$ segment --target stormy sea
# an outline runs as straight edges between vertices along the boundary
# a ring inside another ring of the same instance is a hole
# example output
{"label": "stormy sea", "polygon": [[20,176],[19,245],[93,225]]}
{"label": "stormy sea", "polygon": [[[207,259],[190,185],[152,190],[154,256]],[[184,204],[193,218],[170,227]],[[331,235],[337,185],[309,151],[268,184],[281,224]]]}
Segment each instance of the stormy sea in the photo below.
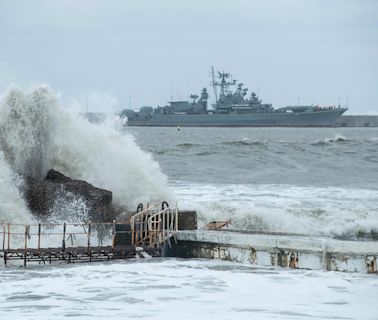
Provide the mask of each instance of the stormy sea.
{"label": "stormy sea", "polygon": [[[24,90],[13,88],[1,94],[0,102],[0,223],[28,223],[36,219],[29,211],[23,195],[25,176],[41,178],[52,168],[75,179],[80,179],[113,192],[113,202],[129,210],[135,210],[138,203],[164,199],[171,203],[177,202],[180,209],[198,210],[200,227],[213,220],[232,219],[230,228],[268,232],[283,232],[328,236],[341,239],[378,241],[378,128],[180,128],[157,128],[125,127],[121,119],[111,115],[102,123],[94,124],[64,108],[56,94],[49,87],[42,86]],[[0,266],[0,319],[60,319],[65,318],[88,319],[123,318],[160,319],[164,318],[197,319],[377,319],[378,279],[376,275],[306,270],[292,270],[213,260],[161,259],[133,259],[128,261],[70,265],[31,265],[25,268],[16,265]],[[71,221],[78,221],[77,213],[83,209],[79,198],[65,203],[59,203],[51,208],[57,222],[62,217]]]}

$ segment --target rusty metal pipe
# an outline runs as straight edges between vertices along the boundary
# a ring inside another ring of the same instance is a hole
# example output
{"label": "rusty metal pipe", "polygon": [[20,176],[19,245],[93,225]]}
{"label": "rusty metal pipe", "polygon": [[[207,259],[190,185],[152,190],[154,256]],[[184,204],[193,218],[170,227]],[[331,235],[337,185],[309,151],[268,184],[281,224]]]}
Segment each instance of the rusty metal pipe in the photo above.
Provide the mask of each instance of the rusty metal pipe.
{"label": "rusty metal pipe", "polygon": [[5,246],[6,234],[5,226],[6,225],[2,224],[3,230],[3,246],[2,244],[3,252],[5,250]]}
{"label": "rusty metal pipe", "polygon": [[64,223],[63,226],[63,233],[62,246],[62,250],[64,253],[65,249],[66,245],[65,245],[66,229],[66,223]]}
{"label": "rusty metal pipe", "polygon": [[27,239],[28,241],[28,225],[25,225],[25,230],[24,247],[24,267],[26,267],[27,257],[27,253],[28,243]]}
{"label": "rusty metal pipe", "polygon": [[10,233],[11,235],[10,230],[11,225],[12,224],[8,223],[8,240],[7,238],[8,242],[7,245],[9,251],[10,247]]}
{"label": "rusty metal pipe", "polygon": [[39,223],[38,226],[38,251],[40,252],[41,235],[41,223]]}

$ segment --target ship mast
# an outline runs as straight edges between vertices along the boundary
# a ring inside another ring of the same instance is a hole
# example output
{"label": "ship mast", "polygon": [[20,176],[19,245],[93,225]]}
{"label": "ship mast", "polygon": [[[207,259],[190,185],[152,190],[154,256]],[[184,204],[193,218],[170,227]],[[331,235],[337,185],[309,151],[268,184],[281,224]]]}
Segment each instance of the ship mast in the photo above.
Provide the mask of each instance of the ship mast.
{"label": "ship mast", "polygon": [[217,85],[215,79],[215,75],[213,66],[211,66],[211,73],[212,81],[211,85],[212,84],[215,96],[215,103],[218,103],[217,87]]}
{"label": "ship mast", "polygon": [[[230,85],[234,85],[236,84],[236,80],[232,80],[231,78],[231,74],[224,72],[218,72],[218,76],[220,80],[220,82],[217,82],[213,83],[217,86],[220,86],[220,94],[219,98],[221,99],[223,97],[228,93],[229,93],[229,87]],[[227,80],[230,79],[230,81]]]}

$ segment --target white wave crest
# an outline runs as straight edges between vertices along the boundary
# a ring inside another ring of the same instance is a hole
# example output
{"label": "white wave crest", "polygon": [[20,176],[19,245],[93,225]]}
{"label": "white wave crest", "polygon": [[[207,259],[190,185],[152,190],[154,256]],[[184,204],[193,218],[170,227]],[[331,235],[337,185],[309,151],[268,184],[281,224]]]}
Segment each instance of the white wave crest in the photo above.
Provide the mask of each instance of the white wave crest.
{"label": "white wave crest", "polygon": [[233,229],[320,235],[327,235],[353,237],[366,234],[378,234],[378,217],[377,213],[378,194],[376,190],[364,189],[325,188],[315,187],[302,187],[287,185],[179,185],[174,188],[182,207],[186,209],[198,209],[201,226],[211,221],[231,219]]}
{"label": "white wave crest", "polygon": [[315,145],[327,145],[333,143],[341,143],[351,141],[351,140],[340,134],[334,134],[336,135],[332,138],[325,138],[325,139],[314,142]]}

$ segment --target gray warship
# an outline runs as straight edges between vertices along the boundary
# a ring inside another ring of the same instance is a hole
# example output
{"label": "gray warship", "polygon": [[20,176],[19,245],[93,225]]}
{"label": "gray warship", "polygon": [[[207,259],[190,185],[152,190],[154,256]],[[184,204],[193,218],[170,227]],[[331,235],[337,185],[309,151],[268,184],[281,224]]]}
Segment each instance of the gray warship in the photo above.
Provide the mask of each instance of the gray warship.
{"label": "gray warship", "polygon": [[214,127],[327,127],[334,126],[337,120],[348,108],[332,106],[323,107],[311,105],[304,105],[288,106],[274,109],[271,104],[263,103],[256,93],[252,92],[249,98],[247,98],[247,88],[243,88],[243,83],[237,83],[228,72],[218,72],[216,76],[212,68],[212,84],[215,98],[215,103],[209,109],[208,104],[209,95],[207,89],[203,88],[200,95],[190,95],[190,101],[170,101],[168,106],[154,108],[149,106],[144,106],[137,112],[130,109],[126,109],[121,112],[121,116],[127,117],[127,126],[171,126]]}

